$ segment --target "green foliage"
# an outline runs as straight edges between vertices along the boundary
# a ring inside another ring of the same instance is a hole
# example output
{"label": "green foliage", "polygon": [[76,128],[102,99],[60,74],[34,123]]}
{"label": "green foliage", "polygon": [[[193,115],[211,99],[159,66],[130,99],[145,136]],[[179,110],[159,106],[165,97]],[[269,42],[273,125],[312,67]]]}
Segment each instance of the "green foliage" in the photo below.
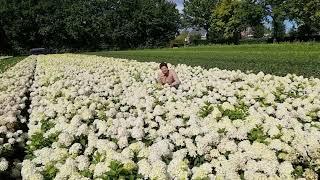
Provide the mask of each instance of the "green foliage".
{"label": "green foliage", "polygon": [[273,93],[275,97],[275,102],[282,103],[286,100],[285,99],[283,96],[285,94],[284,90],[285,90],[283,85],[282,85],[278,87],[276,87],[276,91],[274,92]]}
{"label": "green foliage", "polygon": [[198,167],[204,163],[206,162],[204,161],[206,161],[204,156],[202,155],[203,156],[198,155],[194,157],[192,157],[188,155],[187,158],[189,162],[189,165],[192,167]]}
{"label": "green foliage", "polygon": [[[2,146],[2,148],[0,150],[0,157],[9,157],[13,155],[14,153],[14,147],[12,146],[4,145],[6,146]],[[5,135],[1,133],[0,136],[1,134],[1,138],[5,137]]]}
{"label": "green foliage", "polygon": [[285,158],[283,157],[287,156],[288,153],[284,151],[280,150],[281,151],[276,151],[276,155],[279,161],[281,162],[285,161]]}
{"label": "green foliage", "polygon": [[42,172],[44,180],[50,180],[54,178],[55,178],[56,174],[58,173],[58,169],[53,165],[50,165],[46,166],[44,171]]}
{"label": "green foliage", "polygon": [[263,128],[263,127],[259,125],[260,126],[256,126],[258,127],[252,129],[248,134],[248,138],[251,143],[256,142],[254,141],[262,143],[268,143],[265,140],[267,139],[267,135],[265,133],[264,135]]}
{"label": "green foliage", "polygon": [[283,38],[285,34],[285,29],[284,20],[285,20],[287,16],[286,11],[286,0],[264,0],[264,6],[266,10],[267,15],[268,15],[271,17],[272,21],[271,20],[272,26],[272,37],[277,41],[281,40],[281,38]]}
{"label": "green foliage", "polygon": [[133,76],[134,79],[138,82],[142,82],[143,80],[141,76],[141,73],[140,72],[136,72]]}
{"label": "green foliage", "polygon": [[320,1],[318,0],[292,0],[286,2],[286,8],[288,13],[288,17],[293,20],[298,24],[299,28],[298,32],[300,36],[309,36],[313,34],[318,32],[320,29],[320,8],[319,10],[320,5]]}
{"label": "green foliage", "polygon": [[320,109],[318,109],[320,108],[316,109],[307,113],[307,117],[308,116],[312,118],[312,121],[316,121],[320,119],[319,118],[317,114],[318,112],[319,114]]}
{"label": "green foliage", "polygon": [[282,127],[283,126],[279,125],[277,127],[279,130],[280,131],[279,134],[273,136],[272,139],[279,139],[283,136]]}
{"label": "green foliage", "polygon": [[202,107],[201,107],[199,112],[198,113],[200,117],[204,118],[208,116],[214,109],[214,107],[210,104],[212,103],[206,102],[204,103],[206,104]]}
{"label": "green foliage", "polygon": [[230,120],[235,120],[240,119],[244,120],[247,115],[248,117],[248,107],[243,104],[242,104],[238,106],[236,106],[234,110],[229,110],[229,109],[223,112],[223,116],[228,116]]}
{"label": "green foliage", "polygon": [[165,105],[164,104],[164,102],[160,101],[157,97],[154,102],[154,107],[158,105],[161,106]]}
{"label": "green foliage", "polygon": [[296,98],[298,98],[304,95],[305,94],[304,89],[304,85],[300,83],[301,84],[296,85],[288,92],[285,94],[289,97]]}
{"label": "green foliage", "polygon": [[30,144],[28,144],[26,150],[27,154],[27,158],[33,159],[33,152],[38,149],[41,149],[45,147],[49,147],[52,143],[57,141],[59,133],[52,134],[47,138],[45,138],[43,137],[44,133],[42,132],[38,132],[34,134],[33,134],[29,140],[30,142]]}
{"label": "green foliage", "polygon": [[265,32],[265,27],[261,24],[259,24],[253,27],[253,34],[254,38],[262,38],[263,37]]}
{"label": "green foliage", "polygon": [[93,174],[89,169],[85,169],[87,170],[80,171],[80,174],[85,177],[92,179],[93,178]]}
{"label": "green foliage", "polygon": [[241,1],[233,0],[221,0],[215,7],[213,13],[211,17],[211,34],[214,36],[211,38],[219,38],[223,37],[224,40],[228,42],[232,42],[239,45],[240,35],[241,31],[250,26],[255,26],[261,24],[263,18],[265,14],[262,6],[258,3],[253,2],[248,0]]}
{"label": "green foliage", "polygon": [[138,174],[138,170],[137,167],[131,170],[129,170],[125,169],[123,164],[121,162],[115,160],[111,161],[109,168],[111,170],[105,173],[102,176],[98,177],[104,180],[108,180],[119,179],[133,180],[138,178],[142,178],[142,176]]}
{"label": "green foliage", "polygon": [[175,39],[170,42],[170,47],[174,47],[178,46],[176,47],[184,46],[185,42],[185,38],[188,36],[188,32],[184,32],[186,31],[182,32],[177,36],[176,35]]}
{"label": "green foliage", "polygon": [[201,34],[199,33],[191,33],[190,36],[190,40],[192,44],[193,42],[201,40]]}
{"label": "green foliage", "polygon": [[290,91],[285,91],[285,89],[284,85],[281,84],[280,86],[276,87],[276,91],[273,92],[273,93],[275,97],[275,102],[282,103],[284,102],[287,97],[296,98],[302,97],[305,93],[304,90],[304,86],[303,84],[299,84],[290,89]]}
{"label": "green foliage", "polygon": [[243,170],[239,170],[238,173],[239,175],[240,173],[240,180],[245,180],[244,173],[244,171]]}
{"label": "green foliage", "polygon": [[96,151],[93,156],[92,160],[92,164],[97,164],[105,159],[104,158],[102,155],[101,153],[100,155],[100,153]]}
{"label": "green foliage", "polygon": [[83,135],[77,136],[76,137],[74,141],[76,144],[76,142],[79,143],[84,147],[86,147],[88,143],[88,137],[87,136],[82,134]]}
{"label": "green foliage", "polygon": [[[24,56],[20,56],[18,57],[14,57],[5,59],[1,59],[0,62],[0,73],[2,73],[8,69],[13,66],[17,63],[24,59],[26,57]],[[3,87],[0,87],[0,92],[2,88]]]}
{"label": "green foliage", "polygon": [[194,27],[206,29],[207,33],[210,27],[210,18],[214,7],[218,1],[219,0],[187,0],[185,1],[184,2],[184,8],[183,10],[184,14],[184,18],[187,23],[187,27]]}
{"label": "green foliage", "polygon": [[227,131],[226,132],[226,128],[222,128],[218,130],[218,133],[222,135],[226,135]]}
{"label": "green foliage", "polygon": [[101,110],[99,112],[98,110],[97,116],[99,120],[103,120],[106,121],[107,119],[107,117],[105,111]]}
{"label": "green foliage", "polygon": [[230,151],[226,151],[224,154],[224,156],[227,158],[225,159],[229,159],[229,155],[232,153]]}
{"label": "green foliage", "polygon": [[304,173],[303,168],[302,166],[297,166],[292,173],[292,177],[293,175],[296,179],[297,178],[303,177],[303,171]]}
{"label": "green foliage", "polygon": [[100,48],[114,49],[163,46],[173,39],[178,29],[180,20],[179,13],[174,3],[164,0],[142,0],[128,1],[122,0],[118,1],[114,0],[103,1],[99,0],[88,1],[84,0],[55,0],[25,1],[15,0],[9,1],[5,0],[1,0],[0,15],[0,38],[5,40],[5,45],[0,43],[1,47],[3,46],[21,53],[27,53],[31,47],[44,47],[62,51],[89,50],[102,49]]}
{"label": "green foliage", "polygon": [[41,131],[45,132],[49,130],[55,126],[55,123],[51,122],[53,121],[47,120],[41,120]]}

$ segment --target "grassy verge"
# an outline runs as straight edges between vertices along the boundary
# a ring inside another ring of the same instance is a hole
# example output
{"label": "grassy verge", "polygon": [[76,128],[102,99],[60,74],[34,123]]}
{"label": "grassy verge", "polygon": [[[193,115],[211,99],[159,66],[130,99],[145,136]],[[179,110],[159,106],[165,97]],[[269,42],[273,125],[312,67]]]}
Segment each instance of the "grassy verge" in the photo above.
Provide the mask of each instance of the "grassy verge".
{"label": "grassy verge", "polygon": [[13,57],[5,59],[1,59],[0,62],[0,73],[2,73],[8,69],[13,66],[17,63],[27,57],[25,56],[19,56],[17,57]]}
{"label": "grassy verge", "polygon": [[251,71],[256,73],[262,71],[266,73],[283,76],[289,73],[293,73],[298,75],[302,75],[306,77],[320,77],[320,44],[316,43],[299,43],[295,44],[266,44],[244,45],[218,45],[204,46],[188,47],[171,49],[167,48],[161,49],[132,50],[126,51],[111,51],[89,52],[87,54],[120,58],[133,59],[141,61],[168,62],[173,64],[177,64],[181,63],[193,66],[201,66],[207,68],[212,68],[217,67],[221,69]]}

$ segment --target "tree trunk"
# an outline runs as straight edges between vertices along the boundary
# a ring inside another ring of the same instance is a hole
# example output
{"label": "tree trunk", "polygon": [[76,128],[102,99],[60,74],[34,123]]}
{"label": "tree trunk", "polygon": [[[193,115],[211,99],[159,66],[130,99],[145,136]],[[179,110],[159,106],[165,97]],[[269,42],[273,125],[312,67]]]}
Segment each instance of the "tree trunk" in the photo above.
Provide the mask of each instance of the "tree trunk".
{"label": "tree trunk", "polygon": [[10,46],[8,42],[8,39],[4,30],[2,26],[0,26],[0,53],[7,53],[11,50]]}
{"label": "tree trunk", "polygon": [[206,39],[208,43],[209,41],[209,28],[210,27],[206,26],[204,28],[206,32]]}
{"label": "tree trunk", "polygon": [[240,43],[240,39],[241,35],[240,31],[235,31],[233,34],[233,42],[235,45],[239,45]]}

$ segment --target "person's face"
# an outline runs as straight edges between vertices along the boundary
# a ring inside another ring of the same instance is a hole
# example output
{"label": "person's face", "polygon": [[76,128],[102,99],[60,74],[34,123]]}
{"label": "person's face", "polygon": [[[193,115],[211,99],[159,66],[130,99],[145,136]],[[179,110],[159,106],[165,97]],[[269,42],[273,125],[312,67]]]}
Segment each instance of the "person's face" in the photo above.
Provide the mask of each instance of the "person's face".
{"label": "person's face", "polygon": [[168,68],[166,66],[162,66],[161,69],[161,70],[163,74],[167,74],[168,72]]}

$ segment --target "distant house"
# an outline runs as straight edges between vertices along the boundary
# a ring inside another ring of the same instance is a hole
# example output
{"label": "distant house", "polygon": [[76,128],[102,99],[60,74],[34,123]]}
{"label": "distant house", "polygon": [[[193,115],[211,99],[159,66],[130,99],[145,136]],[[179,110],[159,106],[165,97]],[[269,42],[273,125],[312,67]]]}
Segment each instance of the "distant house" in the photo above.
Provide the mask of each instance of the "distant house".
{"label": "distant house", "polygon": [[207,38],[207,34],[206,30],[205,30],[201,28],[199,29],[192,29],[189,33],[189,35],[194,35],[198,34],[201,35],[201,40],[206,40]]}
{"label": "distant house", "polygon": [[207,40],[207,32],[203,29],[191,29],[187,30],[188,32],[188,34],[186,38],[185,39],[185,43],[188,44],[192,43],[192,41],[194,37],[194,36],[198,36],[199,37],[200,35],[200,39],[203,40]]}
{"label": "distant house", "polygon": [[243,39],[248,38],[253,38],[254,35],[252,34],[254,33],[252,28],[251,27],[247,27],[246,30],[242,31],[241,34],[241,38],[245,38]]}

